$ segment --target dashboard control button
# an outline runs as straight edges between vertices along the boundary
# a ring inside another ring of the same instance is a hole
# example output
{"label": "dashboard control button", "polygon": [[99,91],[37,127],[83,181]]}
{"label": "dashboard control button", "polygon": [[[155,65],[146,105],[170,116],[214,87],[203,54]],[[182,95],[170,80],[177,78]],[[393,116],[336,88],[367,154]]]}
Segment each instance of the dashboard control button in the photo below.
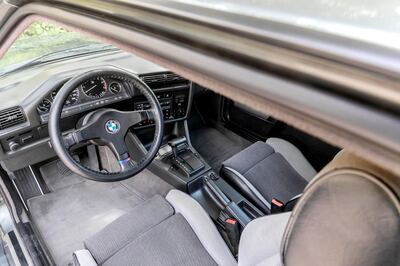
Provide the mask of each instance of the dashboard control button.
{"label": "dashboard control button", "polygon": [[185,109],[183,108],[178,108],[176,111],[176,116],[179,118],[184,116],[185,114]]}
{"label": "dashboard control button", "polygon": [[16,143],[18,142],[12,141],[10,142],[9,143],[9,148],[11,151],[15,151],[19,149],[20,148],[20,144]]}

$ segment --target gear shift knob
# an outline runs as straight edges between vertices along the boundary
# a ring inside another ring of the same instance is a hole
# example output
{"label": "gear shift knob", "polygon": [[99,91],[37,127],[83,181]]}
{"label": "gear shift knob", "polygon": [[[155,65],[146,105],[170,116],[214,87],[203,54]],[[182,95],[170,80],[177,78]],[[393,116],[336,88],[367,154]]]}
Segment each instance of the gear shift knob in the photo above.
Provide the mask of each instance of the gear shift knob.
{"label": "gear shift knob", "polygon": [[176,158],[177,157],[179,148],[183,147],[181,146],[186,146],[187,142],[186,138],[185,137],[181,137],[172,140],[168,142],[168,144],[172,149],[173,154]]}

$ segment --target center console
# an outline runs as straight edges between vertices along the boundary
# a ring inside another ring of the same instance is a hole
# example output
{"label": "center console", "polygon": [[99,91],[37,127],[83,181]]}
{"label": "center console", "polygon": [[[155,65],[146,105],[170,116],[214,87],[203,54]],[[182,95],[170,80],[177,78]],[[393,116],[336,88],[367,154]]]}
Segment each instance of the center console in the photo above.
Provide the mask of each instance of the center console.
{"label": "center console", "polygon": [[161,159],[172,165],[172,169],[176,171],[181,175],[187,178],[195,175],[200,172],[205,168],[205,164],[200,157],[200,155],[190,147],[185,137],[181,137],[169,141],[167,146],[165,146],[160,150],[159,155]]}
{"label": "center console", "polygon": [[254,219],[263,216],[263,213],[226,182],[218,176],[190,144],[190,140],[187,132],[186,136],[176,137],[166,142],[161,148],[157,156],[153,162],[149,167],[154,173],[163,178],[172,185],[177,188],[188,192],[207,212],[217,225],[231,250],[233,254],[237,254],[240,236],[246,225]]}
{"label": "center console", "polygon": [[[236,218],[243,228],[251,220],[264,215],[258,209],[217,174],[213,170],[191,144],[190,137],[186,119],[165,127],[164,141],[157,155],[148,168],[154,173],[162,178],[176,188],[187,192],[193,196],[207,211],[215,221],[221,221],[221,212],[224,211],[225,215]],[[143,141],[137,141],[136,146]],[[133,150],[132,154],[139,154]],[[146,152],[145,147],[142,148]]]}
{"label": "center console", "polygon": [[[186,118],[190,109],[192,92],[189,84],[178,84],[174,86],[158,86],[152,88],[160,103],[163,113],[165,122],[163,143],[157,155],[148,168],[152,172],[163,179],[174,187],[188,193],[201,204],[222,231],[226,233],[227,242],[231,244],[233,254],[237,246],[240,233],[250,221],[264,214],[224,180],[213,170],[191,144],[189,131]],[[136,142],[132,147],[136,147],[142,143],[142,151],[132,151],[132,154],[146,153],[153,140],[145,137],[152,135],[152,127],[153,121],[144,121],[132,136],[131,141]],[[142,96],[138,95],[134,100],[134,110],[145,110],[151,108]],[[226,221],[236,221],[238,225],[232,225]]]}
{"label": "center console", "polygon": [[153,162],[149,167],[154,172],[160,176],[165,177],[166,181],[175,187],[182,190],[187,191],[191,190],[192,183],[207,172],[211,170],[209,166],[200,155],[190,144],[190,143],[185,136],[181,136],[168,141],[162,146]]}
{"label": "center console", "polygon": [[226,182],[216,174],[190,143],[190,139],[185,120],[184,122],[175,123],[176,127],[172,130],[175,137],[164,142],[152,164],[149,167],[150,170],[178,189],[185,191],[192,195],[204,208],[215,221],[223,226],[224,218],[228,217],[232,217],[238,221],[241,229],[252,220],[264,214]]}

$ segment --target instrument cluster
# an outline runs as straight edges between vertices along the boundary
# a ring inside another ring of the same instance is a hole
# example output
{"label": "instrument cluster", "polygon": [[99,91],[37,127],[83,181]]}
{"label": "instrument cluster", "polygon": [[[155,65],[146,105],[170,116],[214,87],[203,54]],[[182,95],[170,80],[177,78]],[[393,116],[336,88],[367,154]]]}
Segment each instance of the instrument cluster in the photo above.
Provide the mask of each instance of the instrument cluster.
{"label": "instrument cluster", "polygon": [[[95,101],[99,99],[108,98],[116,96],[126,91],[125,87],[126,85],[123,81],[113,77],[108,77],[98,76],[85,81],[74,90],[70,94],[64,104],[64,108],[86,104]],[[61,87],[54,90],[41,101],[37,107],[37,110],[40,115],[48,114],[51,108],[53,102],[57,96],[58,92],[61,88]]]}

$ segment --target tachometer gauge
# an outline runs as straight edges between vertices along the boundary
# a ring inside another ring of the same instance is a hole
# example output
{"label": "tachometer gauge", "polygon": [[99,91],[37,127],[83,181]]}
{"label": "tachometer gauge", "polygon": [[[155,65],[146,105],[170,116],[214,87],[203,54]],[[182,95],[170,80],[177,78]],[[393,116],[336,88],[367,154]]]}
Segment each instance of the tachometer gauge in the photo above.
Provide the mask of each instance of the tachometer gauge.
{"label": "tachometer gauge", "polygon": [[109,89],[111,93],[116,94],[118,94],[121,90],[121,84],[117,82],[111,82],[109,85]]}
{"label": "tachometer gauge", "polygon": [[50,111],[51,105],[51,101],[47,99],[45,99],[38,105],[37,110],[42,113],[48,113]]}
{"label": "tachometer gauge", "polygon": [[101,77],[96,77],[84,82],[81,86],[83,91],[86,96],[90,98],[100,98],[104,96],[107,92],[107,85],[105,80]]}
{"label": "tachometer gauge", "polygon": [[79,89],[74,89],[76,90],[73,90],[71,94],[70,94],[65,102],[65,105],[68,106],[75,104],[78,101],[79,97]]}

